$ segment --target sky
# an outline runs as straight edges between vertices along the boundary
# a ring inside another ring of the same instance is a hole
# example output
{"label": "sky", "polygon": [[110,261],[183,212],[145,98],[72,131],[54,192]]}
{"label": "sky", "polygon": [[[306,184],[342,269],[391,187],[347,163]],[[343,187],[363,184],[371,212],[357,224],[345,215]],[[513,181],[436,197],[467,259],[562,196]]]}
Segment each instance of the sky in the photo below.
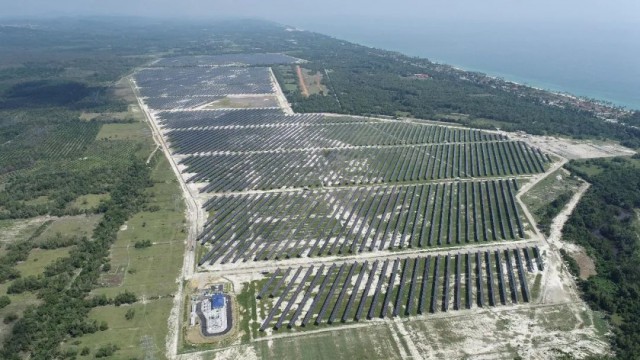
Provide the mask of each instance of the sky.
{"label": "sky", "polygon": [[483,22],[553,22],[560,21],[604,23],[640,23],[640,0],[487,0],[480,1],[476,0],[435,1],[431,0],[351,0],[328,0],[316,1],[294,0],[54,0],[0,0],[1,17],[63,16],[86,15],[127,15],[157,17],[254,17],[263,18],[301,27],[308,21],[316,22],[325,19],[336,22],[347,22],[351,19],[388,19],[392,21],[403,19],[444,22],[468,21]]}

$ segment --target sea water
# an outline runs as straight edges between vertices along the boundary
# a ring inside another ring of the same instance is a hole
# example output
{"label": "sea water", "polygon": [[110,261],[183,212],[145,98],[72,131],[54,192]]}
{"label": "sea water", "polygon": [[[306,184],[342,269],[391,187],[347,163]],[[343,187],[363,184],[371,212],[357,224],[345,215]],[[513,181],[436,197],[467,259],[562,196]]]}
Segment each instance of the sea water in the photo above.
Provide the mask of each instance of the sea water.
{"label": "sea water", "polygon": [[413,56],[417,56],[469,70],[481,72],[507,80],[555,91],[559,91],[606,101],[633,109],[640,109],[640,26],[620,23],[524,23],[510,22],[506,23],[443,21],[437,23],[416,21],[355,20],[349,21],[339,21],[319,24],[307,23],[305,28],[372,47],[397,51]]}

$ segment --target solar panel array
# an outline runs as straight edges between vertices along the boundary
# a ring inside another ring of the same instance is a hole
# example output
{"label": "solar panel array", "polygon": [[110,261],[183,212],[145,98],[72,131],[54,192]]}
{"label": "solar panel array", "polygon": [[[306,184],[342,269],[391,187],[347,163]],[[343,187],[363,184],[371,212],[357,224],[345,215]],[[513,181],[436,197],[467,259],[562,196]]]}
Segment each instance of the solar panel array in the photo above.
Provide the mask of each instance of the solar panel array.
{"label": "solar panel array", "polygon": [[475,308],[483,308],[532,302],[528,277],[544,270],[539,265],[540,254],[538,249],[525,247],[439,255],[350,262],[337,264],[292,268],[286,270],[278,269],[269,276],[266,281],[255,282],[257,304],[266,310],[261,321],[260,331],[271,328],[277,330],[294,327],[363,321],[378,318],[388,318],[412,316]]}
{"label": "solar panel array", "polygon": [[[528,238],[531,226],[522,215],[516,196],[522,179],[545,171],[552,159],[538,149],[495,132],[425,123],[318,114],[289,114],[280,108],[200,109],[204,105],[231,95],[277,94],[266,63],[292,64],[300,60],[281,54],[235,54],[221,56],[178,57],[162,60],[135,75],[140,95],[152,112],[181,168],[186,181],[197,184],[201,192],[210,199],[203,205],[209,217],[198,238],[201,249],[197,263],[205,268],[308,257],[319,262],[329,257],[379,252],[383,259],[368,256],[369,260],[277,269],[267,278],[253,284],[266,317],[261,320],[261,330],[412,315],[531,301],[526,274],[544,270],[539,248],[507,248]],[[414,257],[401,254],[416,249],[439,249],[443,251],[456,247],[456,253]],[[483,244],[492,250],[464,251],[459,249]],[[392,251],[399,251],[398,259],[388,259]]]}

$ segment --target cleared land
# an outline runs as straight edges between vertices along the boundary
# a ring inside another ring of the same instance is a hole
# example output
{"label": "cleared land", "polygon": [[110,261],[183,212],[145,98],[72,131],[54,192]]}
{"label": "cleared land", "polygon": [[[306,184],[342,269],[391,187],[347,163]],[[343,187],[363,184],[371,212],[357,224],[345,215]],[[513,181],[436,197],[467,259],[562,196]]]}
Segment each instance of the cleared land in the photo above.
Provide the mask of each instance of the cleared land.
{"label": "cleared land", "polygon": [[[475,356],[494,358],[539,355],[541,359],[558,356],[558,348],[580,354],[606,353],[603,329],[576,295],[574,281],[564,272],[561,259],[536,228],[536,220],[520,199],[526,191],[540,183],[563,164],[521,138],[518,142],[509,134],[420,122],[317,114],[286,115],[274,109],[238,109],[200,110],[201,103],[211,96],[278,93],[266,67],[233,66],[220,59],[224,66],[198,67],[200,60],[180,59],[181,69],[163,61],[134,75],[145,111],[168,145],[190,192],[201,190],[197,199],[210,217],[199,231],[199,248],[184,254],[187,264],[197,254],[197,271],[185,270],[184,279],[200,285],[225,280],[237,300],[240,328],[236,338],[210,344],[187,344],[180,334],[187,329],[184,316],[180,316],[167,353],[178,358],[247,358],[294,357],[298,358],[337,357],[433,358]],[[184,313],[185,294],[174,305],[174,313]],[[560,318],[558,313],[571,314],[579,323]],[[484,322],[493,336],[482,336]],[[277,73],[284,68],[295,68],[286,60]],[[313,354],[302,349],[324,349]],[[261,64],[258,54],[250,62]],[[200,353],[179,355],[180,350]],[[510,339],[516,333],[518,344]]]}

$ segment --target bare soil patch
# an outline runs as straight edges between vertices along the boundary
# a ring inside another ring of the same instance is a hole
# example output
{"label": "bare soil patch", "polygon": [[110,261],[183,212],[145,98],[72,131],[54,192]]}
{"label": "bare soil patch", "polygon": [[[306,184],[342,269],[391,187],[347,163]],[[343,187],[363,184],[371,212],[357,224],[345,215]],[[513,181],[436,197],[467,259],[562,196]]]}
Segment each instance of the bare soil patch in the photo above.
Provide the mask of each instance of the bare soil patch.
{"label": "bare soil patch", "polygon": [[583,280],[585,280],[592,276],[597,274],[596,270],[596,266],[594,260],[586,253],[585,249],[578,245],[572,244],[566,244],[565,247],[571,257],[575,259],[578,264],[580,271],[579,277]]}
{"label": "bare soil patch", "polygon": [[296,65],[296,71],[299,83],[300,90],[303,96],[305,97],[309,97],[309,92],[305,82],[301,67],[298,65]]}

